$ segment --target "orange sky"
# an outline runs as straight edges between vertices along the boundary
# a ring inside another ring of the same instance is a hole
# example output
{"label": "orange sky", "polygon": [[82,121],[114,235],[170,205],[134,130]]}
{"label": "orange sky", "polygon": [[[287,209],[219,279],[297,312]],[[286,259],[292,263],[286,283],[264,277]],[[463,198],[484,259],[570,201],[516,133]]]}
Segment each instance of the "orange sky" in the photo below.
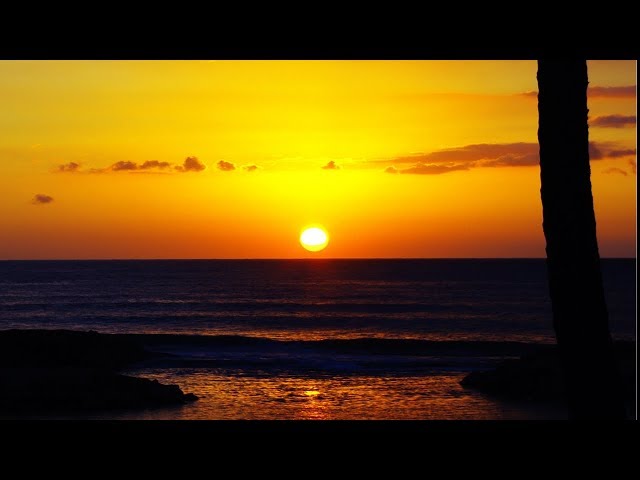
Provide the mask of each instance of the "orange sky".
{"label": "orange sky", "polygon": [[[0,209],[0,259],[146,258],[463,257],[544,257],[537,143],[536,61],[0,61]],[[636,62],[596,61],[589,63],[593,187],[601,256],[635,257]],[[301,228],[320,223],[330,233],[330,245],[320,253],[306,252],[297,241]]]}

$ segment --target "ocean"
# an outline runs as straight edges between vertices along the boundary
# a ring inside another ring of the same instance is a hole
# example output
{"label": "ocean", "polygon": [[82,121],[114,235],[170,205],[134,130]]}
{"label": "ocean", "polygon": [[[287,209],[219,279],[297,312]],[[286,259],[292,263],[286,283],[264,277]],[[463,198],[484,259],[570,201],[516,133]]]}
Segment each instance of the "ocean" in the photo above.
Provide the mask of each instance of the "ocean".
{"label": "ocean", "polygon": [[[554,343],[544,259],[473,259],[313,260],[202,260],[0,261],[0,328],[55,328],[152,335],[154,348],[173,355],[165,360],[126,372],[174,384],[201,397],[197,402],[180,407],[138,412],[114,412],[86,418],[161,419],[530,419],[567,417],[559,407],[502,401],[459,386],[460,380],[470,371],[489,368],[503,358],[515,357],[536,344]],[[636,339],[636,259],[603,259],[602,266],[611,329],[615,338]]]}

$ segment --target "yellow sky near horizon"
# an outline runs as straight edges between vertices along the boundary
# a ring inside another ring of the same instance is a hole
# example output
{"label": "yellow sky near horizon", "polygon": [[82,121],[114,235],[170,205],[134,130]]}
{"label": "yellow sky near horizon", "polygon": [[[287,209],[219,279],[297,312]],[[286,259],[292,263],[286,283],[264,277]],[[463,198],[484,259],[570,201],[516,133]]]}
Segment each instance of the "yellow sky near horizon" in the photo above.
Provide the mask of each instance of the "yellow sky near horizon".
{"label": "yellow sky near horizon", "polygon": [[[78,258],[543,257],[544,253],[538,168],[533,162],[537,147],[537,100],[526,92],[536,91],[536,61],[0,61],[0,187],[4,195],[0,207],[0,259]],[[602,154],[591,165],[601,255],[635,257],[636,63],[625,61],[596,61],[589,64],[590,86],[597,87],[589,97],[591,126],[590,139]],[[331,235],[328,249],[317,253],[305,252],[297,242],[301,227],[322,223]],[[36,194],[51,196],[51,202],[33,200]]]}

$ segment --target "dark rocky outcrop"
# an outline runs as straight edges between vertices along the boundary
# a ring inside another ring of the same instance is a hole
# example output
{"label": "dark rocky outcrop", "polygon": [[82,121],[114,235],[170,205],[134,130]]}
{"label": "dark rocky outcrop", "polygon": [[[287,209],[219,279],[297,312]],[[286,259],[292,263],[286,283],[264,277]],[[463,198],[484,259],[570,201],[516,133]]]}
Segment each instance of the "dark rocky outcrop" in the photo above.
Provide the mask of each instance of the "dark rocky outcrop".
{"label": "dark rocky outcrop", "polygon": [[35,330],[10,330],[0,331],[0,367],[71,367],[119,369],[136,362],[149,358],[151,354],[146,351],[141,343],[130,337],[115,335],[100,334],[94,331],[53,330],[33,329]]}
{"label": "dark rocky outcrop", "polygon": [[[557,348],[550,348],[546,347],[537,352],[524,355],[517,359],[510,359],[502,361],[494,370],[473,372],[467,375],[461,382],[464,387],[476,389],[485,393],[517,400],[558,402],[566,400],[565,384],[560,364],[560,360]],[[625,396],[628,402],[634,401],[636,368],[635,367],[635,344],[631,342],[616,342],[615,347],[615,353],[621,373]]]}
{"label": "dark rocky outcrop", "polygon": [[148,408],[181,404],[196,398],[193,394],[185,395],[177,385],[165,385],[153,380],[122,375],[99,369],[67,368],[42,368],[20,368],[0,369],[0,383],[3,392],[0,396],[0,409],[6,411],[32,412],[33,413],[53,411],[66,412],[138,408]]}
{"label": "dark rocky outcrop", "polygon": [[165,385],[153,380],[119,374],[118,370],[135,363],[156,356],[144,350],[143,346],[132,338],[88,332],[60,330],[9,330],[0,332],[0,411],[8,413],[69,413],[86,411],[158,407],[183,404],[198,399],[194,394],[184,394],[177,385]]}

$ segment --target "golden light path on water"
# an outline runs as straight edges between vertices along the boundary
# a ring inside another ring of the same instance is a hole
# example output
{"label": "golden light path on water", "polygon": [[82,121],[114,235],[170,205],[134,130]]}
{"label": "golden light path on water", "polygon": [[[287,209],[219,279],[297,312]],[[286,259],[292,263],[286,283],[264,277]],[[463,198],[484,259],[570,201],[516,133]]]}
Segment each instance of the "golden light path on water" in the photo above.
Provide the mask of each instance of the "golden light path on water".
{"label": "golden light path on water", "polygon": [[139,419],[255,419],[339,420],[390,419],[404,420],[519,419],[562,419],[566,417],[561,410],[527,404],[501,402],[460,386],[459,382],[463,374],[385,377],[372,375],[339,375],[310,377],[292,375],[276,376],[255,374],[227,375],[213,369],[173,369],[161,370],[146,369],[129,372],[129,374],[157,380],[162,383],[177,384],[186,392],[196,393],[198,401],[179,407],[118,414],[108,414],[100,418]]}

